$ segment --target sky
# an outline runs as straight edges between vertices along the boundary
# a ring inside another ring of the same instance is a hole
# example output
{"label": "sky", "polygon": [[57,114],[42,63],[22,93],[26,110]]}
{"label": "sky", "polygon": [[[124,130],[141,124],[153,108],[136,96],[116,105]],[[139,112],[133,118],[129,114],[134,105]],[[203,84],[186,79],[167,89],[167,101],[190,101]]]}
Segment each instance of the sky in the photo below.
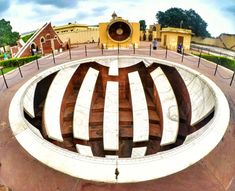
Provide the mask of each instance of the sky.
{"label": "sky", "polygon": [[41,27],[47,22],[51,22],[53,26],[61,25],[75,22],[81,24],[96,25],[101,22],[108,22],[111,18],[112,13],[115,11],[117,15],[123,17],[123,18],[133,22],[137,22],[140,20],[145,20],[148,26],[149,25],[157,22],[155,14],[159,11],[165,11],[172,7],[176,7],[184,9],[194,9],[208,24],[207,30],[211,33],[212,36],[216,37],[223,33],[235,34],[235,0],[158,0],[0,0],[0,18],[10,21],[14,31],[22,33],[35,30]]}

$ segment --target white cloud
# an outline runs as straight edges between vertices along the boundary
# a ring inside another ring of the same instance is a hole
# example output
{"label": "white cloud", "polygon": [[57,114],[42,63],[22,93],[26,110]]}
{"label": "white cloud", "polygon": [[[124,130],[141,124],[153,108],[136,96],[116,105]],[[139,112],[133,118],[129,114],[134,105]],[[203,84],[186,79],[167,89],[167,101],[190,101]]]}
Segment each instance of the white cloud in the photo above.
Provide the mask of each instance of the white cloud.
{"label": "white cloud", "polygon": [[111,15],[114,11],[125,19],[137,22],[142,19],[146,20],[148,25],[156,22],[155,14],[159,11],[164,11],[172,7],[179,7],[183,9],[194,9],[208,24],[208,30],[213,36],[217,36],[221,33],[235,33],[235,29],[233,21],[234,17],[228,17],[228,15],[232,15],[231,11],[225,11],[230,9],[228,6],[235,6],[235,2],[232,0],[225,0],[229,3],[222,2],[218,0],[210,1],[212,0],[193,0],[189,1],[181,0],[122,0],[116,1],[102,0],[98,1],[92,0],[79,0],[78,3],[73,3],[74,6],[70,6],[66,7],[56,6],[54,2],[50,1],[49,3],[35,4],[42,1],[31,0],[27,1],[12,0],[10,3],[10,7],[5,11],[3,16],[6,20],[10,20],[14,30],[21,32],[34,30],[42,26],[46,22],[51,22],[55,25],[65,24],[69,22],[75,22],[85,24],[97,24],[100,22],[105,22],[111,20]]}

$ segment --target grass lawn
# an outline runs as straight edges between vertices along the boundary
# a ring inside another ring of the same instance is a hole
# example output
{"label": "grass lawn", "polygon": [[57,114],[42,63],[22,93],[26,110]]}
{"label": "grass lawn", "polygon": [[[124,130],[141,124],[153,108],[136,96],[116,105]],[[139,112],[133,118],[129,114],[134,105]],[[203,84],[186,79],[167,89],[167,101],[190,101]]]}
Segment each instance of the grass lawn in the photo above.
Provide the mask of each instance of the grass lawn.
{"label": "grass lawn", "polygon": [[[205,54],[202,54],[201,57],[207,60],[211,61],[227,68],[233,71],[235,70],[235,60],[222,56],[218,56]],[[198,54],[194,54],[198,56],[200,55]]]}
{"label": "grass lawn", "polygon": [[[13,70],[18,67],[5,67],[7,68],[3,68],[3,72],[4,74]],[[2,75],[1,71],[0,74],[1,75]]]}

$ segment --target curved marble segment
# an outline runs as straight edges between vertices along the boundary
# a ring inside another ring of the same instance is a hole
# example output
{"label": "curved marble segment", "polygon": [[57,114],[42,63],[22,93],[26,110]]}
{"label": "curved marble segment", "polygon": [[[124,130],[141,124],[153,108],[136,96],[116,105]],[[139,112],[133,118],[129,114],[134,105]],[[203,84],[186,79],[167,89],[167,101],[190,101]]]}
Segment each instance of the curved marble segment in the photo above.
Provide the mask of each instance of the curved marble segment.
{"label": "curved marble segment", "polygon": [[115,151],[119,149],[119,86],[118,82],[116,82],[108,81],[107,84],[106,88],[105,101],[104,110],[103,129],[103,138],[104,150],[108,150]]}
{"label": "curved marble segment", "polygon": [[141,62],[144,62],[145,66],[147,67],[153,63],[154,59],[150,57],[146,58],[135,56],[128,56],[130,57],[124,56],[118,56],[120,57],[114,56],[108,56],[110,57],[95,58],[91,58],[92,60],[104,66],[109,67],[111,66],[112,62],[114,62],[114,61],[118,63],[118,67],[121,68],[125,68],[131,66],[132,66]]}
{"label": "curved marble segment", "polygon": [[130,86],[131,98],[132,103],[133,121],[133,142],[149,141],[149,117],[147,104],[145,95],[142,83],[138,72],[136,71],[134,72],[128,73],[128,77]]}
{"label": "curved marble segment", "polygon": [[72,67],[64,69],[63,69],[59,71],[52,82],[47,95],[44,108],[44,122],[46,131],[49,138],[62,142],[63,140],[60,126],[61,126],[60,122],[61,102],[62,104],[64,94],[66,90],[68,84],[75,71],[77,70],[77,67]]}
{"label": "curved marble segment", "polygon": [[37,84],[37,82],[35,82],[31,84],[29,88],[28,88],[24,98],[23,103],[25,111],[30,117],[35,118],[34,105],[34,97]]}
{"label": "curved marble segment", "polygon": [[163,119],[163,132],[161,141],[160,145],[162,146],[167,145],[174,143],[175,143],[177,137],[179,126],[179,115],[177,103],[173,90],[167,78],[161,68],[159,67],[152,72],[151,71],[151,76],[158,92],[159,98],[161,103]]}
{"label": "curved marble segment", "polygon": [[83,81],[78,94],[75,105],[73,119],[73,132],[74,138],[85,140],[89,140],[89,119],[91,103],[94,90],[95,86],[99,73],[100,72],[90,67]]}
{"label": "curved marble segment", "polygon": [[207,123],[209,124],[207,124],[202,128],[201,128],[198,130],[192,133],[187,136],[186,137],[183,144],[187,144],[194,140],[195,139],[201,136],[205,131],[211,124],[213,121],[214,120],[212,120]]}
{"label": "curved marble segment", "polygon": [[120,158],[116,155],[105,155],[105,158],[116,159]]}
{"label": "curved marble segment", "polygon": [[191,114],[191,124],[192,126],[203,120],[206,117],[213,111],[215,104],[215,97],[213,93],[206,83],[199,78],[197,74],[190,73],[180,68],[177,68],[177,70],[183,79],[188,90],[191,102],[192,113]]}
{"label": "curved marble segment", "polygon": [[132,151],[131,158],[133,158],[144,157],[147,150],[147,147],[135,147],[137,148],[133,148]]}
{"label": "curved marble segment", "polygon": [[90,146],[84,145],[76,144],[76,148],[79,154],[80,152],[81,155],[90,156],[92,157],[93,155],[92,150]]}
{"label": "curved marble segment", "polygon": [[118,76],[119,73],[118,60],[114,60],[110,62],[109,72],[108,75],[113,76]]}
{"label": "curved marble segment", "polygon": [[151,58],[149,59],[143,59],[143,61],[146,67],[148,67],[153,64],[153,60]]}
{"label": "curved marble segment", "polygon": [[30,123],[27,121],[26,122],[26,123],[29,128],[33,133],[41,138],[43,138],[43,137],[40,131]]}

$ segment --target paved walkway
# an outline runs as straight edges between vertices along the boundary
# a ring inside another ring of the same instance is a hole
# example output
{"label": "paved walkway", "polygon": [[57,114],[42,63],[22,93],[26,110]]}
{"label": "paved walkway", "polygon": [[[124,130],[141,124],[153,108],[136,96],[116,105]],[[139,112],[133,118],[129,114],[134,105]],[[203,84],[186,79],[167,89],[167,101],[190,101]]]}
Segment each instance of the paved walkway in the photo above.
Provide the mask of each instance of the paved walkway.
{"label": "paved walkway", "polygon": [[[230,83],[233,72],[229,70],[219,67],[216,75],[214,76],[216,65],[202,59],[198,69],[198,58],[191,56],[185,56],[183,63],[181,62],[182,56],[174,52],[168,51],[167,60],[173,61],[190,67],[204,74],[214,81],[225,93],[230,105],[231,113],[230,125],[223,139],[215,149],[207,156],[202,160],[188,168],[176,174],[163,178],[142,183],[124,184],[111,184],[91,182],[74,178],[49,168],[30,156],[18,143],[11,132],[8,121],[8,109],[11,100],[18,88],[33,76],[42,71],[55,65],[52,56],[45,57],[39,60],[40,71],[37,68],[36,62],[21,67],[23,78],[21,78],[18,69],[6,75],[9,90],[5,87],[2,76],[0,76],[0,184],[7,185],[15,191],[27,191],[31,190],[38,191],[53,191],[57,190],[64,191],[92,191],[94,190],[98,191],[105,190],[122,191],[126,190],[131,191],[140,191],[144,190],[149,191],[163,190],[170,191],[226,191],[235,191],[235,180],[233,180],[235,173],[235,151],[234,147],[235,143],[235,115],[234,111],[235,107],[235,81],[230,88]],[[72,60],[86,57],[83,44],[71,50]],[[101,56],[102,52],[98,49],[96,44],[89,44],[87,47],[89,57],[96,56]],[[56,55],[56,65],[70,61],[69,51]],[[136,49],[135,54],[140,55],[149,55],[149,44],[145,43],[138,49]],[[161,59],[165,59],[165,50],[152,51],[150,55]],[[104,55],[117,55],[119,50],[104,50]],[[133,50],[120,50],[119,55],[133,55]]]}

